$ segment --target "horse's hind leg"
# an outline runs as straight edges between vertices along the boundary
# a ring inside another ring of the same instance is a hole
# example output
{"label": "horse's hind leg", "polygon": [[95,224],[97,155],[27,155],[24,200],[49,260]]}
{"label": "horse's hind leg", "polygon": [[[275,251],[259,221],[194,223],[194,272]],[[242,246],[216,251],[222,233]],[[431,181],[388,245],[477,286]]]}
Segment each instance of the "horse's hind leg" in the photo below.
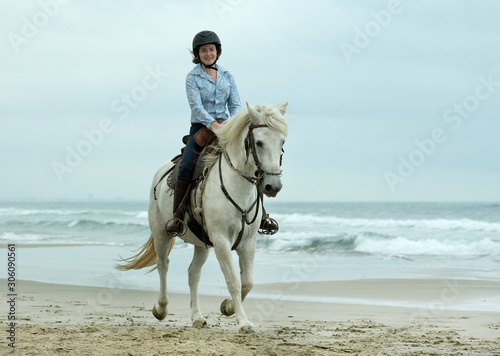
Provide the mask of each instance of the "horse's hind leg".
{"label": "horse's hind leg", "polygon": [[167,309],[168,301],[166,283],[166,276],[168,269],[169,258],[168,257],[168,249],[170,242],[173,237],[168,235],[164,232],[160,233],[154,234],[156,255],[157,255],[157,267],[160,279],[160,290],[159,294],[158,301],[153,308],[152,313],[158,320],[162,320],[166,317],[167,313]]}
{"label": "horse's hind leg", "polygon": [[194,254],[192,262],[188,269],[189,279],[189,283],[191,300],[190,304],[191,308],[191,318],[193,327],[201,328],[207,326],[207,321],[202,315],[199,304],[198,287],[200,279],[202,266],[203,266],[207,259],[209,254],[209,249],[203,247],[195,246],[194,250]]}

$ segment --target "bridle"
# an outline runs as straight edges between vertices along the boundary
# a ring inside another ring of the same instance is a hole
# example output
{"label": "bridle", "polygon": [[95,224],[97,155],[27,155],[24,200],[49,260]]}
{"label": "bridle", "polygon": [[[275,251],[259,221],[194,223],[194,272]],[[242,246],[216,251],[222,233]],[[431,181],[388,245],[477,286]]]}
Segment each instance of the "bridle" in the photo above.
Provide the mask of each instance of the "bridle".
{"label": "bridle", "polygon": [[[238,246],[242,238],[245,224],[250,225],[255,222],[259,212],[260,206],[263,201],[263,194],[260,182],[267,175],[281,176],[283,172],[268,172],[263,169],[256,153],[255,140],[253,133],[253,130],[257,128],[271,128],[268,125],[262,124],[258,125],[249,125],[249,131],[245,139],[246,163],[251,152],[257,169],[254,176],[252,177],[245,174],[234,166],[231,161],[229,156],[224,148],[222,148],[222,153],[227,163],[233,170],[250,183],[256,185],[257,193],[256,199],[247,210],[242,209],[232,198],[228,192],[224,184],[222,172],[222,158],[219,158],[219,174],[221,189],[226,197],[232,204],[242,215],[242,226],[235,242],[232,247],[232,251]],[[249,221],[248,215],[256,205],[256,209],[253,218]],[[283,147],[280,159],[280,167],[282,162],[282,156],[284,152]]]}
{"label": "bridle", "polygon": [[[262,169],[262,166],[256,152],[255,139],[253,134],[253,130],[257,128],[271,128],[265,124],[260,124],[258,125],[250,125],[248,134],[244,141],[245,148],[246,154],[246,159],[245,164],[247,164],[250,153],[252,154],[257,169],[252,177],[245,174],[234,166],[231,161],[229,156],[226,151],[227,150],[222,149],[222,152],[226,161],[231,168],[241,176],[249,182],[253,184],[259,183],[267,175],[273,175],[281,177],[282,173],[282,169],[278,172],[268,172]],[[282,147],[282,153],[280,157],[280,168],[282,164],[282,158],[284,151]]]}

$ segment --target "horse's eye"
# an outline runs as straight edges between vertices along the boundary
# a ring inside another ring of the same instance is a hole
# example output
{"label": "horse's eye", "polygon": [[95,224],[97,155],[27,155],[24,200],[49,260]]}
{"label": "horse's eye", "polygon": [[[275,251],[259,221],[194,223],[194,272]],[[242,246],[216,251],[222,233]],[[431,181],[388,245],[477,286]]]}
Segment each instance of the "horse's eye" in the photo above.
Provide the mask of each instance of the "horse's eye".
{"label": "horse's eye", "polygon": [[261,148],[262,146],[263,148],[263,142],[261,141],[256,141],[256,146]]}

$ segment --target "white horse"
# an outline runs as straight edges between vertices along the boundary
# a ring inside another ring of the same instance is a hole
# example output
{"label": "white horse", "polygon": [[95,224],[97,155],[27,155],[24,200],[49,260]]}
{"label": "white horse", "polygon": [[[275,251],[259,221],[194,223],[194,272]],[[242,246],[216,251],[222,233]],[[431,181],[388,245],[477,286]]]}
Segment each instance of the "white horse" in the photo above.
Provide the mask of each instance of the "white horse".
{"label": "white horse", "polygon": [[[221,312],[226,315],[235,314],[240,333],[254,333],[253,327],[241,304],[252,288],[253,284],[253,266],[258,230],[262,216],[262,192],[269,197],[275,197],[282,187],[280,170],[282,149],[287,132],[287,123],[283,116],[286,110],[287,103],[281,104],[277,109],[270,106],[250,106],[247,102],[247,108],[228,120],[222,128],[216,131],[221,149],[205,161],[206,176],[203,189],[197,189],[190,196],[195,218],[202,223],[212,243],[231,297],[222,303]],[[173,217],[173,196],[166,179],[161,179],[172,166],[170,161],[158,170],[154,178],[151,190],[148,217],[152,235],[136,255],[124,260],[126,263],[116,267],[121,270],[138,269],[156,265],[160,279],[160,288],[158,301],[153,308],[153,315],[159,320],[166,318],[168,300],[166,288],[166,277],[169,261],[168,256],[176,239],[165,231],[165,223]],[[198,299],[198,287],[202,267],[209,255],[209,248],[189,230],[181,237],[185,241],[195,245],[193,259],[188,271],[191,302],[191,320],[194,327],[203,327],[208,324],[201,312]],[[232,249],[238,253],[241,279],[234,265],[231,253]]]}

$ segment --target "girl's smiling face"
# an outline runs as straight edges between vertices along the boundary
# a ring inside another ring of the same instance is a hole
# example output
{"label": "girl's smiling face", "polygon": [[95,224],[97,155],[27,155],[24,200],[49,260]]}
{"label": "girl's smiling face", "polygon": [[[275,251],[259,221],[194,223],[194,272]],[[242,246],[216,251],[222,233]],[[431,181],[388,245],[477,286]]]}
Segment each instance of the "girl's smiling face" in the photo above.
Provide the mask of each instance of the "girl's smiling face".
{"label": "girl's smiling face", "polygon": [[205,66],[209,66],[213,64],[217,58],[217,53],[216,46],[213,44],[205,44],[207,45],[202,45],[199,50],[199,55],[200,59]]}

